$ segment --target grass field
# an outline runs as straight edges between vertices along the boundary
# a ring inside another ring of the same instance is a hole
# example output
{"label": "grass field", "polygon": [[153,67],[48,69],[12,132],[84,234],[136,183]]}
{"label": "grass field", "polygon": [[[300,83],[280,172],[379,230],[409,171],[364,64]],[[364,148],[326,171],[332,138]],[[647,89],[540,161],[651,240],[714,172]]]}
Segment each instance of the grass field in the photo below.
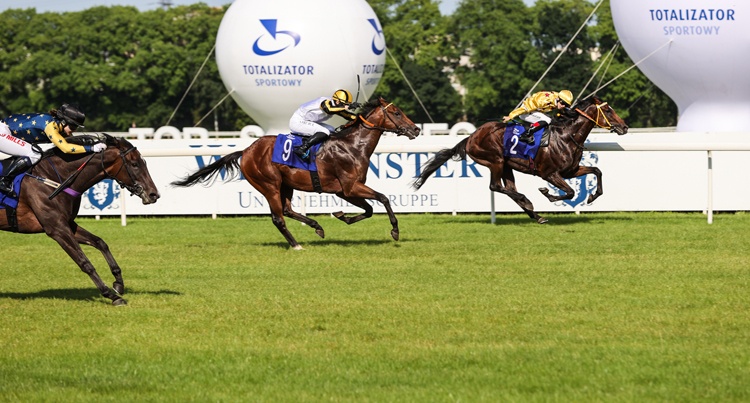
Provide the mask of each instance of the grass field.
{"label": "grass field", "polygon": [[[328,237],[320,240],[311,229],[292,222],[289,227],[306,250],[291,251],[268,217],[184,218],[131,218],[126,228],[116,219],[80,219],[79,224],[106,239],[123,269],[128,307],[113,307],[52,240],[43,235],[0,234],[4,249],[0,275],[0,402],[190,401],[337,402],[660,401],[748,402],[750,391],[750,213],[718,214],[710,226],[699,213],[593,213],[579,215],[549,214],[550,224],[541,226],[520,215],[501,215],[493,226],[486,215],[399,215],[402,241],[390,240],[388,219],[382,214],[349,227],[330,216],[317,216]],[[102,257],[93,248],[84,247],[105,280],[113,282]]]}

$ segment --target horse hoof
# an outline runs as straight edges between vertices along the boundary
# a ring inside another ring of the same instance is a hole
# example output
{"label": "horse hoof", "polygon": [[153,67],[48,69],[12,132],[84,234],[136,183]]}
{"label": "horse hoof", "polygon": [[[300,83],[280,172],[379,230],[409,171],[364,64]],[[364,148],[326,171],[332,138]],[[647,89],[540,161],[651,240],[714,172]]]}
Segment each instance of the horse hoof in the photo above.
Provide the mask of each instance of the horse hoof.
{"label": "horse hoof", "polygon": [[297,246],[293,246],[292,249],[297,250],[304,250],[304,248],[300,245],[295,245]]}
{"label": "horse hoof", "polygon": [[540,217],[541,218],[537,219],[538,224],[543,224],[548,223],[548,220],[546,218]]}
{"label": "horse hoof", "polygon": [[333,216],[338,219],[342,219],[342,218],[344,215],[345,214],[341,211],[333,213]]}
{"label": "horse hoof", "polygon": [[113,300],[112,303],[113,306],[123,306],[127,305],[127,301],[121,298],[120,298]]}
{"label": "horse hoof", "polygon": [[324,231],[323,229],[319,229],[315,231],[317,235],[321,238],[325,238]]}
{"label": "horse hoof", "polygon": [[394,240],[398,241],[399,239],[399,231],[395,229],[391,231],[391,235]]}
{"label": "horse hoof", "polygon": [[113,286],[113,290],[119,295],[123,295],[124,293],[124,285],[123,285],[120,283],[114,283]]}

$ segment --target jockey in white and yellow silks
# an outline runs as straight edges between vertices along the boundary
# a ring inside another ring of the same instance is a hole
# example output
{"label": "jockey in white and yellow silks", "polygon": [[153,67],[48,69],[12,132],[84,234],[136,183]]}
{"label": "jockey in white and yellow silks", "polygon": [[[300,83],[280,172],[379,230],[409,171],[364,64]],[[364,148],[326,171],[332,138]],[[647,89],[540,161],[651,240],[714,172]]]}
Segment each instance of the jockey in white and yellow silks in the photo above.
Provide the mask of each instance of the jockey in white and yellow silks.
{"label": "jockey in white and yellow silks", "polygon": [[350,92],[343,89],[336,90],[331,99],[324,97],[320,97],[301,105],[294,113],[291,118],[289,123],[289,127],[292,133],[305,137],[301,146],[297,147],[294,151],[300,158],[307,160],[310,147],[323,141],[336,129],[324,122],[336,115],[350,121],[355,120],[357,115],[351,110],[359,107],[358,103],[352,103],[353,99]]}
{"label": "jockey in white and yellow silks", "polygon": [[0,190],[12,197],[16,197],[12,187],[12,179],[18,174],[26,170],[40,160],[42,151],[36,144],[45,143],[51,143],[65,153],[74,154],[89,152],[100,152],[106,148],[105,144],[99,143],[85,146],[68,143],[66,140],[78,127],[82,127],[85,120],[85,115],[75,107],[64,103],[59,109],[52,109],[49,114],[39,113],[14,114],[0,120],[0,152],[16,157],[10,164],[6,172],[3,172],[0,178]]}
{"label": "jockey in white and yellow silks", "polygon": [[541,91],[533,94],[523,101],[520,107],[516,108],[507,115],[503,117],[503,122],[506,122],[517,117],[524,121],[531,123],[530,129],[518,139],[533,145],[534,141],[533,133],[546,126],[551,122],[551,118],[545,114],[555,109],[563,109],[570,106],[573,101],[572,93],[568,90],[563,90],[559,92],[547,91]]}

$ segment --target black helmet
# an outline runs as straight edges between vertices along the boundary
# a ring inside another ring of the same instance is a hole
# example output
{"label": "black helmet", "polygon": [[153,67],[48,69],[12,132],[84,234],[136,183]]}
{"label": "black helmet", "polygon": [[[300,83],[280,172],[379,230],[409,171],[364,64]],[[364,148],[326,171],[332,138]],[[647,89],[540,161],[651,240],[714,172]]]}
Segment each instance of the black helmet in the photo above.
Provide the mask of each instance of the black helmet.
{"label": "black helmet", "polygon": [[85,120],[85,114],[76,107],[65,103],[58,109],[55,117],[63,121],[73,130],[77,129],[79,127],[84,127],[83,124]]}

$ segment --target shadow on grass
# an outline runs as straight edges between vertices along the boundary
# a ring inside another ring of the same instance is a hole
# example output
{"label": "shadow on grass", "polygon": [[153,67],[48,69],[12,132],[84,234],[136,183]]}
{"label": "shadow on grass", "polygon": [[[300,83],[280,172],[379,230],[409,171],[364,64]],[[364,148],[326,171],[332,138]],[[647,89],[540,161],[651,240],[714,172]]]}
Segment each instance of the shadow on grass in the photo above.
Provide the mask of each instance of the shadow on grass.
{"label": "shadow on grass", "polygon": [[[616,222],[633,221],[632,217],[607,215],[596,213],[589,213],[578,215],[574,214],[556,213],[540,213],[540,215],[549,220],[544,226],[550,226],[569,225],[591,223],[605,223],[609,221]],[[440,216],[436,216],[436,222],[441,223],[456,223],[485,224],[492,225],[490,213],[485,216],[480,215],[468,218],[464,216],[455,217],[451,215]],[[498,226],[509,225],[540,225],[536,221],[524,215],[510,214],[506,215],[498,214],[494,225]]]}
{"label": "shadow on grass", "polygon": [[[388,237],[381,240],[369,239],[360,240],[332,239],[322,239],[304,242],[300,242],[300,245],[304,248],[315,246],[327,246],[332,245],[345,247],[358,246],[376,246],[388,244],[392,244],[397,247],[401,244],[421,240],[416,238],[403,239],[396,241]],[[288,243],[284,242],[267,242],[259,244],[262,246],[269,247],[276,247],[287,250],[292,250]]]}
{"label": "shadow on grass", "polygon": [[[32,299],[59,299],[68,300],[91,301],[98,299],[101,295],[96,288],[63,288],[59,289],[52,289],[23,293],[0,292],[0,299],[5,298],[21,300]],[[183,295],[179,292],[170,290],[146,291],[134,290],[126,288],[125,299],[129,295]]]}

